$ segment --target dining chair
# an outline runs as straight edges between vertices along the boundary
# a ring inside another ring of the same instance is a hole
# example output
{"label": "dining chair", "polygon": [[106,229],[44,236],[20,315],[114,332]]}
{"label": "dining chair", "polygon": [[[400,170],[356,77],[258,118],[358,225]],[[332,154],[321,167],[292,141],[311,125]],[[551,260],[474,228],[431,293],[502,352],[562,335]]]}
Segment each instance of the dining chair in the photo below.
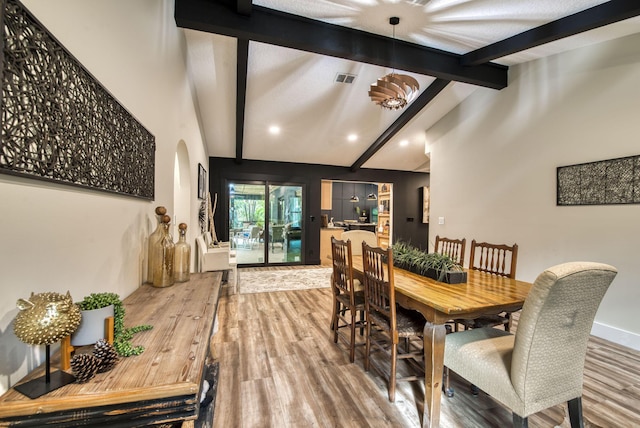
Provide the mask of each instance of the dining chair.
{"label": "dining chair", "polygon": [[524,304],[515,334],[492,328],[482,328],[453,333],[446,336],[444,361],[445,365],[468,381],[474,384],[513,412],[513,427],[528,427],[528,416],[550,407],[567,402],[571,428],[583,427],[582,400],[583,372],[588,341],[595,314],[606,291],[618,272],[615,268],[606,264],[587,262],[569,262],[549,268],[538,276]]}
{"label": "dining chair", "polygon": [[443,237],[442,238],[436,235],[434,248],[434,252],[448,255],[455,261],[463,266],[465,254],[466,238],[460,239],[454,239]]}
{"label": "dining chair", "polygon": [[284,252],[284,225],[281,224],[279,225],[274,224],[269,226],[269,239],[271,246],[271,252],[274,253],[274,244],[279,242]]}
{"label": "dining chair", "polygon": [[[355,244],[352,248],[352,256],[362,256],[362,247],[361,243],[366,242],[370,246],[377,246],[378,241],[377,237],[375,233],[367,230],[350,230],[342,232],[341,239],[347,241],[345,240],[350,240]],[[354,285],[356,290],[363,290],[363,286],[360,280],[356,278],[354,281]]]}
{"label": "dining chair", "polygon": [[[489,274],[502,276],[514,279],[516,274],[517,259],[518,253],[518,245],[514,244],[510,246],[502,244],[492,244],[485,242],[478,243],[474,238],[471,244],[471,248],[469,265],[469,269],[481,271]],[[466,329],[471,328],[477,328],[501,326],[508,332],[511,328],[512,317],[510,313],[504,313],[493,315],[485,315],[472,320],[457,320],[457,324],[462,324]]]}
{"label": "dining chair", "polygon": [[249,243],[250,248],[253,249],[254,245],[254,244],[259,246],[260,244],[260,237],[261,231],[262,229],[258,226],[252,226],[250,230]]}
{"label": "dining chair", "polygon": [[[365,325],[364,315],[365,305],[364,291],[355,291],[354,286],[351,241],[339,240],[331,236],[332,248],[332,262],[333,272],[331,278],[331,283],[333,294],[333,308],[332,327],[334,334],[334,343],[338,343],[339,338],[349,347],[349,360],[353,363],[355,359],[356,329],[359,328],[362,336]],[[349,337],[340,330],[349,328]]]}
{"label": "dining chair", "polygon": [[502,244],[492,244],[485,242],[478,242],[474,239],[471,244],[471,251],[470,255],[469,268],[496,275],[504,276],[510,278],[515,278],[516,272],[518,248],[517,244],[510,246]]}
{"label": "dining chair", "polygon": [[[391,248],[385,249],[370,246],[363,242],[362,249],[364,280],[366,334],[365,361],[364,365],[365,371],[369,371],[371,365],[384,376],[386,364],[377,358],[370,358],[373,351],[389,359],[390,367],[388,373],[388,391],[389,401],[395,402],[395,395],[396,381],[418,381],[424,379],[424,369],[423,332],[426,321],[419,312],[403,308],[396,304],[393,268],[393,253]],[[412,370],[405,376],[397,377],[397,360],[406,361]],[[401,337],[405,346],[398,346]]]}
{"label": "dining chair", "polygon": [[[464,262],[466,242],[466,238],[458,239],[447,238],[436,235],[434,247],[434,252],[447,255],[462,266]],[[454,396],[454,390],[450,385],[450,377],[449,370],[445,365],[443,376],[443,390],[449,398]],[[467,320],[452,320],[445,325],[448,334],[453,330],[457,330],[458,322],[464,322]]]}

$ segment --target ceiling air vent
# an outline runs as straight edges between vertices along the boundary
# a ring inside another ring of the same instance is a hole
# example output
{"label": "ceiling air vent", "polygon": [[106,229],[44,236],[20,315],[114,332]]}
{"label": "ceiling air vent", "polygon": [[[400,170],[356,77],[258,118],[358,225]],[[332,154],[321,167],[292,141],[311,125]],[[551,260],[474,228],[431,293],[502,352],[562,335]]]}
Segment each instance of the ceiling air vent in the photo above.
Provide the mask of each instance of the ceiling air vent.
{"label": "ceiling air vent", "polygon": [[356,77],[357,76],[352,74],[346,73],[338,73],[335,80],[338,83],[352,84]]}

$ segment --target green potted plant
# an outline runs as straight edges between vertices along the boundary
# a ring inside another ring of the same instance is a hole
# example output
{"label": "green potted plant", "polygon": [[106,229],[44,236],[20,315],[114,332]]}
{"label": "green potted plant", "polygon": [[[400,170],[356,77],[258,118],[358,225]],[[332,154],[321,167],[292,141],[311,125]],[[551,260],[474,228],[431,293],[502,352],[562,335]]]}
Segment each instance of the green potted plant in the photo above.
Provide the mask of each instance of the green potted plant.
{"label": "green potted plant", "polygon": [[434,279],[438,281],[453,284],[466,282],[467,275],[462,266],[446,254],[434,253],[429,253],[413,246],[405,242],[399,241],[392,245],[394,266]]}
{"label": "green potted plant", "polygon": [[[92,312],[106,308],[113,307],[111,314],[114,318],[114,348],[119,355],[124,357],[141,354],[145,348],[141,346],[133,346],[131,342],[134,335],[139,332],[149,330],[154,327],[150,325],[143,325],[127,328],[124,325],[125,310],[121,300],[116,293],[92,293],[81,301],[76,303],[82,312],[82,317],[85,318],[89,312]],[[88,343],[93,343],[99,339],[104,337],[104,315],[99,315],[99,325],[96,327],[99,331],[97,339]],[[74,344],[73,337],[72,344]]]}

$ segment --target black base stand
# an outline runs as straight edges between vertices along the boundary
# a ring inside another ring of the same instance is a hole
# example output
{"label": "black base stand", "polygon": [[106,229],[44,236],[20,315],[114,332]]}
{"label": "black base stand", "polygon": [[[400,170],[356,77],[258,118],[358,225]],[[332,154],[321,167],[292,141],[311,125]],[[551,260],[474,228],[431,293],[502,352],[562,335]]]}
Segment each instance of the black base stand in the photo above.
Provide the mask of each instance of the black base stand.
{"label": "black base stand", "polygon": [[63,386],[74,382],[76,377],[63,371],[56,371],[50,374],[50,381],[46,382],[46,376],[43,376],[22,384],[14,386],[14,389],[32,399],[37,398]]}
{"label": "black base stand", "polygon": [[13,387],[14,389],[32,399],[35,399],[52,391],[75,381],[75,377],[72,375],[60,370],[51,373],[50,368],[50,345],[46,345],[46,375]]}

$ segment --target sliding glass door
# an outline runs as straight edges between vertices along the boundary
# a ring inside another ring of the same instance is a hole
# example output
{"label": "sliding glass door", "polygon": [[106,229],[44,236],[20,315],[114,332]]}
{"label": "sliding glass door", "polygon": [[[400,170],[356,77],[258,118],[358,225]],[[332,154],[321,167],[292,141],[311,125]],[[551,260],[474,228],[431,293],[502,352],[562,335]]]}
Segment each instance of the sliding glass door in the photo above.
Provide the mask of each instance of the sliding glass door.
{"label": "sliding glass door", "polygon": [[302,219],[302,186],[296,185],[269,185],[269,222],[268,226],[269,234],[269,250],[267,254],[268,264],[293,263],[302,263],[303,224]]}
{"label": "sliding glass door", "polygon": [[251,265],[264,263],[264,229],[266,216],[265,203],[265,185],[260,183],[250,183],[234,182],[229,184],[229,238],[231,246],[236,249],[237,264],[246,264]]}
{"label": "sliding glass door", "polygon": [[279,184],[264,182],[245,182],[235,181],[228,184],[229,216],[229,238],[232,246],[236,251],[238,265],[303,264],[303,247],[304,243],[303,222],[303,185]]}

